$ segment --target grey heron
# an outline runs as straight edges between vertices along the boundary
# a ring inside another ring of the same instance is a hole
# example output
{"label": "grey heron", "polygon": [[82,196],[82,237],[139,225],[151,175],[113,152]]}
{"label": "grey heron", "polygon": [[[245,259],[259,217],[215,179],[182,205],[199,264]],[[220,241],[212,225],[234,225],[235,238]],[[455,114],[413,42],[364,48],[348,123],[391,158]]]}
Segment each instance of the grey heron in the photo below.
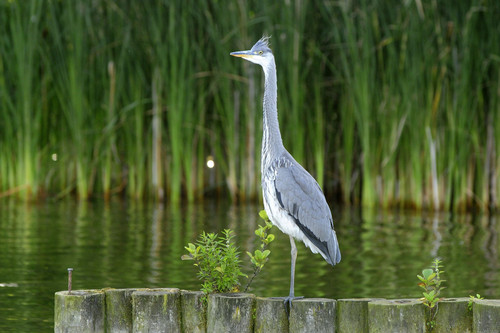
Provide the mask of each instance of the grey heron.
{"label": "grey heron", "polygon": [[314,253],[320,253],[327,262],[333,266],[340,262],[341,255],[330,209],[323,193],[318,183],[291,155],[284,147],[280,133],[277,109],[277,80],[275,60],[268,43],[269,37],[262,37],[250,50],[233,52],[229,54],[244,59],[261,66],[264,72],[265,84],[263,103],[263,134],[261,152],[261,179],[264,207],[271,222],[290,238],[291,250],[291,276],[289,296],[283,298],[287,308],[291,307],[291,302],[297,298],[294,294],[295,265],[297,254],[297,250],[294,239],[302,241]]}

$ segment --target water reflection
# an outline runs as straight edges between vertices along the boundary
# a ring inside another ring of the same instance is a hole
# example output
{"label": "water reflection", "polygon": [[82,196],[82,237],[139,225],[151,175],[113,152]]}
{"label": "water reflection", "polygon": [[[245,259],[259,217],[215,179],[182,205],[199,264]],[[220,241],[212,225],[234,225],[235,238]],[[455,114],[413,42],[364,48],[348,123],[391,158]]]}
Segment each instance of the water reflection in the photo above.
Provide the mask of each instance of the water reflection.
{"label": "water reflection", "polygon": [[438,228],[439,224],[439,219],[437,214],[434,214],[433,218],[432,219],[432,231],[434,236],[433,247],[430,253],[432,257],[436,257],[438,253],[440,246],[441,246],[442,236]]}
{"label": "water reflection", "polygon": [[[193,262],[179,260],[186,244],[194,241],[201,231],[217,232],[229,227],[236,231],[237,243],[243,253],[253,250],[258,241],[254,231],[260,222],[257,205],[232,206],[224,203],[209,202],[197,205],[169,206],[120,202],[105,205],[92,203],[61,202],[41,205],[27,205],[4,200],[0,204],[0,331],[51,331],[53,318],[53,292],[67,288],[67,267],[73,267],[73,288],[177,287],[187,289],[200,289]],[[495,216],[483,216],[439,214],[415,214],[370,210],[344,210],[334,208],[336,227],[343,256],[342,262],[334,268],[297,241],[296,294],[311,297],[345,298],[350,297],[419,297],[416,275],[438,255],[444,260],[446,275],[445,296],[466,296],[477,293],[490,298],[500,298],[499,225]],[[290,247],[288,238],[275,229],[276,239],[270,248],[272,252],[269,263],[251,285],[251,291],[262,296],[284,296],[288,294],[290,274]],[[242,255],[246,272],[252,271],[246,256]]]}
{"label": "water reflection", "polygon": [[498,277],[500,270],[500,262],[498,256],[498,251],[500,247],[498,241],[498,230],[500,230],[497,224],[497,220],[496,216],[490,216],[485,220],[486,222],[484,229],[488,231],[484,233],[484,239],[480,242],[482,250],[488,266],[488,269],[485,273],[485,294],[493,294],[498,293],[499,277]]}

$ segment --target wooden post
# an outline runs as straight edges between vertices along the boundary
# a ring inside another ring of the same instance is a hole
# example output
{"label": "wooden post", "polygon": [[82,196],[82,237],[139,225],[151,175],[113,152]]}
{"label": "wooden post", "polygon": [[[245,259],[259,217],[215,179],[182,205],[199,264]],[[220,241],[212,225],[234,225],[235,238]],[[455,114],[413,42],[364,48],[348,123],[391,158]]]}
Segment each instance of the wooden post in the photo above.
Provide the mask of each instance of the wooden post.
{"label": "wooden post", "polygon": [[87,332],[105,332],[105,296],[103,291],[99,290],[74,290],[70,292],[66,291],[55,292],[54,332],[70,332],[74,333]]}
{"label": "wooden post", "polygon": [[469,311],[468,306],[469,298],[462,297],[464,298],[453,298],[445,299],[437,303],[438,308],[435,320],[435,326],[432,332],[435,333],[465,333],[472,332],[472,311]]}
{"label": "wooden post", "polygon": [[284,304],[282,299],[279,299],[256,297],[256,305],[254,329],[254,333],[259,333],[288,332],[288,319]]}
{"label": "wooden post", "polygon": [[368,304],[368,324],[370,333],[385,333],[389,332],[424,333],[426,330],[426,319],[424,306],[420,300],[416,299],[398,299],[394,300],[381,300],[370,302]]}
{"label": "wooden post", "polygon": [[500,330],[500,300],[475,299],[473,305],[473,332],[490,333],[498,333]]}
{"label": "wooden post", "polygon": [[255,300],[255,296],[252,294],[240,293],[228,293],[224,294],[213,294],[209,295],[208,303],[207,322],[207,332],[220,332],[249,333],[253,332],[253,309]]}
{"label": "wooden post", "polygon": [[181,293],[182,324],[183,332],[198,333],[202,333],[206,332],[206,315],[204,307],[202,303],[203,292],[199,291],[192,291],[182,290]]}
{"label": "wooden post", "polygon": [[358,298],[356,299],[339,299],[336,304],[337,310],[337,333],[349,333],[353,332],[364,333],[368,333],[368,304],[370,301],[383,300],[375,298]]}
{"label": "wooden post", "polygon": [[132,314],[132,294],[136,289],[105,289],[106,316],[105,323],[107,333],[108,332],[131,332],[133,327]]}
{"label": "wooden post", "polygon": [[332,299],[316,298],[309,298],[305,299],[301,299],[292,301],[292,305],[290,310],[289,327],[289,333],[304,332],[335,332],[336,316],[336,301]]}
{"label": "wooden post", "polygon": [[133,332],[180,332],[181,328],[180,297],[180,291],[176,288],[164,288],[160,289],[145,289],[132,292]]}

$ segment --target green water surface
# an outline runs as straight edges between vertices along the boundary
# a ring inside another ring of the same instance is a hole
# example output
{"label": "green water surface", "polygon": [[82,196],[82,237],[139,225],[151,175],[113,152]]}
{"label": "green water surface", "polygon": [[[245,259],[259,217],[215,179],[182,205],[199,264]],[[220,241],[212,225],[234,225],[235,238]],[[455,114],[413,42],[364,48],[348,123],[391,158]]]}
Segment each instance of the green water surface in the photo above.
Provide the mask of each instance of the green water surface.
{"label": "green water surface", "polygon": [[[259,206],[208,202],[203,204],[175,206],[116,202],[110,204],[63,202],[32,205],[3,200],[0,204],[0,332],[53,332],[53,292],[67,289],[67,267],[73,267],[73,289],[145,287],[173,287],[196,290],[200,288],[192,262],[179,260],[186,244],[194,241],[201,230],[216,232],[228,227],[236,231],[237,243],[243,253],[254,248],[257,240],[253,232],[261,221],[258,216]],[[441,214],[415,214],[370,210],[363,211],[334,208],[333,213],[342,253],[342,262],[333,269],[319,255],[315,255],[298,243],[295,294],[310,297],[344,298],[359,297],[382,297],[389,298],[420,297],[416,275],[437,256],[443,258],[446,283],[445,296],[465,296],[478,293],[487,298],[500,298],[499,222],[497,217]],[[250,291],[260,296],[286,296],[289,288],[290,248],[288,237],[275,228],[276,240],[271,246],[270,260],[262,273],[254,281]],[[246,271],[250,272],[246,255],[242,255]]]}

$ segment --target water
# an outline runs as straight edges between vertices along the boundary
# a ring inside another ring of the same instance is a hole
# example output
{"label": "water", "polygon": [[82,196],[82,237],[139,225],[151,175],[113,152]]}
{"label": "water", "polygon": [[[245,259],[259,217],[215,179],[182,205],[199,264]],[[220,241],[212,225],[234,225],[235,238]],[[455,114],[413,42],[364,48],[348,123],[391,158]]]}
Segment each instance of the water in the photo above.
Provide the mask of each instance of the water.
{"label": "water", "polygon": [[[73,289],[145,287],[176,287],[186,289],[200,289],[192,262],[179,260],[186,244],[195,240],[200,230],[219,231],[227,227],[236,231],[238,245],[242,251],[252,250],[257,241],[253,231],[257,228],[259,205],[236,206],[220,203],[174,207],[117,202],[110,205],[68,202],[32,205],[3,200],[0,204],[0,332],[53,332],[53,292],[67,289],[67,267],[74,267]],[[478,293],[488,298],[500,298],[499,223],[497,217],[482,216],[420,215],[387,212],[342,210],[335,207],[334,216],[343,258],[334,269],[299,243],[296,273],[296,296],[338,298],[361,297],[399,298],[420,296],[416,275],[437,256],[443,258],[446,283],[445,296],[465,296]],[[284,296],[288,294],[289,283],[290,247],[288,238],[275,228],[276,240],[272,244],[270,261],[252,285],[252,292],[260,296]],[[249,260],[242,255],[246,265]]]}

